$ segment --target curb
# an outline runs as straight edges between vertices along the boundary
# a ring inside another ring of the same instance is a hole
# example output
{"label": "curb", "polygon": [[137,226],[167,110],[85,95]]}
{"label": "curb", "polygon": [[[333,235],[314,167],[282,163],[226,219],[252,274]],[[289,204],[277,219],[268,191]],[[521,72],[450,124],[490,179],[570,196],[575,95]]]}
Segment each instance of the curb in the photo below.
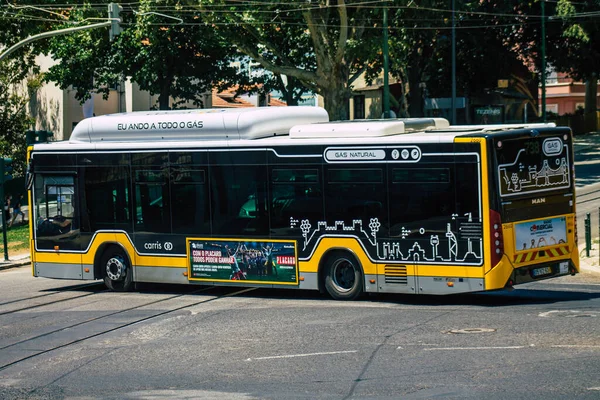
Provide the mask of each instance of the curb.
{"label": "curb", "polygon": [[28,257],[28,259],[20,260],[12,262],[10,260],[5,263],[7,264],[0,264],[0,271],[3,270],[19,267],[32,264],[31,263],[31,261]]}

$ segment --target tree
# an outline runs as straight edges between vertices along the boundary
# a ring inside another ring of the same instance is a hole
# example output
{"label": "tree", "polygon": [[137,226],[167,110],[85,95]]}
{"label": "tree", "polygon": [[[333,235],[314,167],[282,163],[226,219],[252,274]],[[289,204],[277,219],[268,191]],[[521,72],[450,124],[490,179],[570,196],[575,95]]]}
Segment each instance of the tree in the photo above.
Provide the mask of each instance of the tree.
{"label": "tree", "polygon": [[[35,42],[30,45],[19,49],[0,63],[0,156],[13,159],[14,176],[24,175],[26,164],[26,146],[25,133],[35,121],[29,116],[27,108],[30,97],[40,87],[39,70],[35,64],[35,57],[43,43]],[[21,40],[48,28],[51,23],[41,14],[47,14],[42,11],[29,8],[17,7],[8,4],[0,11],[0,22],[2,26],[0,33],[0,48],[7,49]]]}
{"label": "tree", "polygon": [[578,2],[567,0],[559,0],[556,7],[556,14],[561,20],[563,29],[561,51],[557,51],[550,54],[552,64],[559,71],[568,73],[573,78],[586,82],[585,112],[588,113],[597,111],[597,92],[598,74],[600,70],[600,27],[597,22],[597,14],[600,10],[600,1],[596,0],[584,2]]}
{"label": "tree", "polygon": [[[7,157],[13,159],[14,175],[18,176],[24,174],[26,163],[26,147],[25,132],[34,121],[27,115],[28,93],[20,93],[21,81],[18,79],[21,75],[19,68],[7,68],[3,66],[0,71],[0,157]],[[39,82],[33,81],[28,81],[26,89],[34,89]]]}
{"label": "tree", "polygon": [[[456,75],[457,96],[474,99],[484,97],[496,91],[498,79],[509,79],[518,83],[518,89],[523,96],[528,96],[530,104],[535,105],[537,98],[532,93],[532,89],[523,85],[536,87],[535,74],[530,71],[530,59],[519,51],[523,46],[515,46],[508,39],[527,22],[519,17],[519,12],[513,8],[514,4],[494,0],[472,1],[456,0],[454,4],[455,17]],[[401,41],[406,73],[402,73],[410,83],[410,112],[412,116],[422,115],[422,101],[419,86],[426,88],[426,95],[430,97],[450,97],[452,78],[451,63],[452,29],[452,10],[448,1],[432,0],[411,3],[410,7],[400,8],[394,14],[393,24],[397,29],[401,28],[403,37]]]}
{"label": "tree", "polygon": [[187,4],[194,5],[203,12],[203,16],[243,52],[271,72],[296,79],[309,89],[323,96],[325,108],[332,119],[348,119],[347,104],[350,97],[352,83],[364,72],[370,68],[372,61],[381,56],[381,7],[369,7],[366,3],[356,0],[319,1],[283,3],[279,2],[255,4],[224,0],[187,0]]}
{"label": "tree", "polygon": [[[85,101],[93,90],[108,96],[110,87],[128,77],[142,89],[158,95],[159,109],[169,109],[169,97],[177,99],[176,105],[190,100],[196,105],[202,105],[202,95],[216,87],[230,86],[242,79],[228,63],[237,54],[234,47],[225,43],[216,35],[211,27],[203,24],[184,25],[179,18],[178,2],[174,0],[153,1],[142,0],[134,13],[120,13],[124,21],[124,30],[111,44],[106,31],[88,31],[63,37],[52,38],[49,50],[52,56],[60,62],[52,67],[47,75],[48,80],[57,82],[63,90],[71,86],[76,87],[76,98]],[[72,11],[72,17],[81,19],[106,16],[90,6],[80,6]],[[158,6],[167,8],[168,12],[160,14],[151,10]]]}

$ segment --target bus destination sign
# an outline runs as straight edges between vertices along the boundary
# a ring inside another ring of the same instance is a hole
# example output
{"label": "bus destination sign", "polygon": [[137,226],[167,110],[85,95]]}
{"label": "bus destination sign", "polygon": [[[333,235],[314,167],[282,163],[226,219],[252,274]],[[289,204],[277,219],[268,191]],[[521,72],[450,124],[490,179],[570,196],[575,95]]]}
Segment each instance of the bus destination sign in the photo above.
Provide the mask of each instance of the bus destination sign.
{"label": "bus destination sign", "polygon": [[261,283],[298,285],[297,255],[295,241],[249,241],[225,239],[188,239],[187,244],[189,264],[189,280],[226,281],[241,281]]}

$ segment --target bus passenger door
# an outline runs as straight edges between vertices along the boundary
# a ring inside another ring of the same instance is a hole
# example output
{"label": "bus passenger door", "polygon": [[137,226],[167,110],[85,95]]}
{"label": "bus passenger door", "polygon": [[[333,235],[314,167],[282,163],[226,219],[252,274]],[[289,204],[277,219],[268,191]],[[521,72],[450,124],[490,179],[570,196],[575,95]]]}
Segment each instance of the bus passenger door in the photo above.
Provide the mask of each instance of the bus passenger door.
{"label": "bus passenger door", "polygon": [[36,276],[69,279],[82,279],[81,248],[81,237],[79,227],[79,211],[76,199],[75,176],[70,174],[39,174],[35,176],[34,187],[34,197],[33,216],[35,223],[34,240],[35,250],[35,270]]}

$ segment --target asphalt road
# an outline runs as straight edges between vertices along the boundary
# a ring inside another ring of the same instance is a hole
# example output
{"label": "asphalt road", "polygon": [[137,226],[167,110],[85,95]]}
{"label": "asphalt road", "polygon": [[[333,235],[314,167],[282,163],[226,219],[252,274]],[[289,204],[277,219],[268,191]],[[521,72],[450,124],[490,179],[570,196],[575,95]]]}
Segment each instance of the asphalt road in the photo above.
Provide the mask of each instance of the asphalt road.
{"label": "asphalt road", "polygon": [[355,302],[336,302],[313,292],[227,288],[146,286],[132,293],[110,293],[99,284],[31,278],[29,268],[0,271],[0,399],[397,399],[600,399],[600,284],[573,284],[569,277],[522,286],[514,291],[444,297],[375,295]]}

